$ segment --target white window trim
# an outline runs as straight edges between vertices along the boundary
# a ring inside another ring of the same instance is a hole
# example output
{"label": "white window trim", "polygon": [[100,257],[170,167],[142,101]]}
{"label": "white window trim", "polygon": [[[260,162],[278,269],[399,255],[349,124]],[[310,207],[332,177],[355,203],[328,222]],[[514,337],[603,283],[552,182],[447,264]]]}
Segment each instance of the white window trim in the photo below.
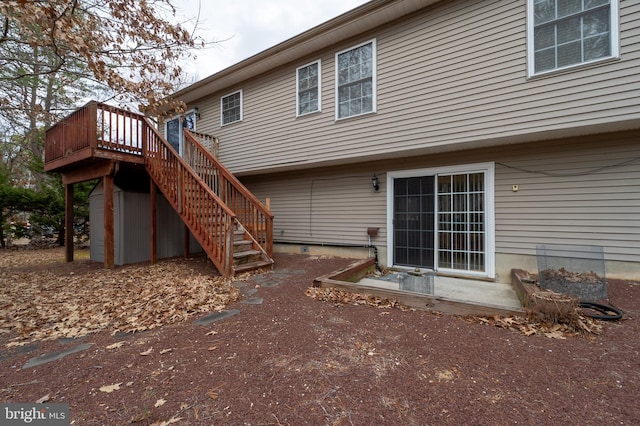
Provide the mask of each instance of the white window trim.
{"label": "white window trim", "polygon": [[[485,196],[486,232],[485,247],[485,271],[479,272],[438,268],[437,255],[434,261],[435,271],[448,272],[471,277],[495,278],[495,163],[491,162],[460,165],[388,172],[386,177],[387,199],[387,265],[394,267],[400,267],[393,264],[393,258],[394,236],[393,227],[394,207],[393,203],[394,197],[394,188],[393,179],[398,178],[406,178],[426,176],[436,176],[440,174],[470,173],[481,172],[485,173],[485,183],[486,187]],[[434,230],[437,230],[437,211],[434,211]],[[437,251],[437,243],[438,233],[434,231],[434,247]]]}
{"label": "white window trim", "polygon": [[184,129],[183,124],[183,120],[179,119],[190,114],[194,114],[194,131],[197,131],[197,126],[198,116],[196,112],[195,108],[187,110],[184,114],[175,115],[168,119],[164,121],[164,137],[168,142],[168,131],[167,127],[169,122],[178,119],[179,121],[179,155],[182,156],[183,154],[183,131]]}
{"label": "white window trim", "polygon": [[604,61],[620,58],[620,44],[619,40],[620,36],[619,19],[619,0],[610,0],[611,32],[611,55],[606,57],[596,59],[566,66],[543,71],[536,73],[535,70],[534,44],[534,0],[527,0],[527,72],[528,78],[540,76],[585,66]]}
{"label": "white window trim", "polygon": [[[377,40],[375,38],[335,53],[335,79],[334,83],[335,103],[335,120],[340,121],[378,112],[377,111]],[[341,54],[368,44],[372,43],[372,63],[373,61],[372,70],[372,110],[367,112],[340,118],[339,115],[338,76],[339,72],[338,57]]]}
{"label": "white window trim", "polygon": [[[321,61],[319,58],[318,60],[311,62],[296,68],[296,117],[300,117],[321,112],[322,110],[322,68]],[[319,65],[318,66],[318,110],[312,111],[305,113],[299,113],[299,90],[299,76],[298,74],[301,69],[315,64]]]}
{"label": "white window trim", "polygon": [[[221,127],[227,126],[236,123],[243,121],[243,106],[244,102],[243,95],[243,91],[244,90],[240,89],[235,91],[222,96],[221,95],[220,102],[220,119]],[[223,109],[223,102],[224,98],[240,93],[240,116],[239,120],[227,123],[222,122],[224,118]]]}

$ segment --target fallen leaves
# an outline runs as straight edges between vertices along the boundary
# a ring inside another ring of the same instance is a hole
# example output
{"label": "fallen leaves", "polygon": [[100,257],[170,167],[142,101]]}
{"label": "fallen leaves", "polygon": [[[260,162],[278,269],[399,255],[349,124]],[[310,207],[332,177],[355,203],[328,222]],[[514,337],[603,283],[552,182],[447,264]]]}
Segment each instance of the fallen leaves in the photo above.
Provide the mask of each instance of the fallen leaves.
{"label": "fallen leaves", "polygon": [[0,258],[0,269],[30,266],[49,263],[62,262],[64,261],[64,256],[63,251],[59,249],[49,250],[34,250],[27,249],[23,250],[3,250],[2,255]]}
{"label": "fallen leaves", "polygon": [[153,351],[153,347],[151,347],[151,348],[145,351],[140,353],[141,356],[146,356],[150,355]]}
{"label": "fallen leaves", "polygon": [[[154,265],[130,265],[110,270],[88,268],[86,264],[77,265],[75,274],[70,274],[73,265],[63,263],[64,251],[59,249],[5,251],[0,261],[0,287],[3,291],[0,295],[0,334],[16,333],[20,336],[8,344],[14,345],[35,340],[78,337],[105,329],[123,332],[139,332],[182,321],[195,314],[222,310],[230,303],[240,298],[239,290],[232,286],[230,281],[216,275],[207,275],[200,272],[204,267],[197,268],[197,262],[209,262],[205,259],[188,260],[182,259],[165,260]],[[38,264],[35,268],[25,266]],[[108,349],[118,349],[118,345]]]}
{"label": "fallen leaves", "polygon": [[119,342],[117,342],[110,345],[106,346],[106,349],[115,349],[119,348],[123,346],[125,342],[121,341]]}
{"label": "fallen leaves", "polygon": [[150,426],[167,426],[171,424],[177,423],[183,419],[180,417],[174,417],[166,421],[161,421],[152,423]]}
{"label": "fallen leaves", "polygon": [[436,373],[436,377],[438,381],[443,382],[448,382],[453,381],[455,377],[455,373],[453,371],[449,370],[444,370]]}
{"label": "fallen leaves", "polygon": [[102,392],[109,393],[110,393],[116,390],[120,390],[120,385],[122,384],[121,382],[115,384],[103,386],[98,389]]}
{"label": "fallen leaves", "polygon": [[35,401],[36,404],[41,404],[46,402],[50,400],[50,394],[48,394]]}
{"label": "fallen leaves", "polygon": [[377,297],[369,294],[348,292],[334,288],[309,287],[305,292],[306,295],[320,301],[329,301],[340,304],[363,305],[374,306],[380,308],[396,308],[405,311],[414,310],[402,304],[396,300]]}
{"label": "fallen leaves", "polygon": [[161,406],[165,404],[166,402],[166,400],[162,398],[159,398],[154,405],[156,408]]}
{"label": "fallen leaves", "polygon": [[602,332],[602,325],[590,318],[578,314],[577,321],[571,324],[539,322],[523,316],[514,316],[504,317],[496,316],[491,318],[479,317],[473,317],[471,320],[501,328],[519,332],[527,336],[536,335],[540,335],[548,338],[559,339],[566,339],[567,336],[583,333],[597,335]]}

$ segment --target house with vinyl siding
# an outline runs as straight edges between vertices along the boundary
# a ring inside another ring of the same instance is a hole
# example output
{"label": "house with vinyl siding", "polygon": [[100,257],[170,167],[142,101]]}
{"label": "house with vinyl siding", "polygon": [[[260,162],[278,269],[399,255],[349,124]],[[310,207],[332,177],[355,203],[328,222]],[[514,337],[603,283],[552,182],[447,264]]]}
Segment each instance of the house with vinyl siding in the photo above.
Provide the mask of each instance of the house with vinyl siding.
{"label": "house with vinyl siding", "polygon": [[553,244],[603,247],[608,277],[640,278],[640,2],[628,0],[374,0],[181,90],[176,96],[188,104],[187,114],[167,120],[161,129],[179,152],[185,127],[217,137],[219,159],[259,200],[270,199],[275,251],[371,256],[373,246],[386,266],[413,268],[507,282],[512,267],[536,271],[536,245]]}

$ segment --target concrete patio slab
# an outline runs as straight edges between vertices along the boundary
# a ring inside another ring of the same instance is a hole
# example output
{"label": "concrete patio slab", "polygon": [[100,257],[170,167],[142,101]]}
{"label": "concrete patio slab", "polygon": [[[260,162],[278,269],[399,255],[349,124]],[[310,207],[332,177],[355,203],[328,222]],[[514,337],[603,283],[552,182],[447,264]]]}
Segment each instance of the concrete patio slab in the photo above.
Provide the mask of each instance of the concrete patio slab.
{"label": "concrete patio slab", "polygon": [[[521,303],[512,285],[508,284],[439,276],[434,276],[434,291],[433,296],[438,297],[461,301],[466,301],[486,306],[499,307],[507,309],[519,310],[523,309]],[[364,278],[359,281],[358,284],[379,288],[394,290],[400,290],[399,281],[396,273],[381,279],[375,278]]]}

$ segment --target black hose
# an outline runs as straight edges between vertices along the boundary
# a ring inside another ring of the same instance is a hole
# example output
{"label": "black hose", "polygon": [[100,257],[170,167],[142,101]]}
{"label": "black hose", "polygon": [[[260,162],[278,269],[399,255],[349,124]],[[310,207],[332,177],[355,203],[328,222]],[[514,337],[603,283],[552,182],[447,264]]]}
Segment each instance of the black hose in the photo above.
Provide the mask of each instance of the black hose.
{"label": "black hose", "polygon": [[596,303],[586,302],[580,302],[579,307],[596,312],[600,312],[600,314],[592,312],[587,311],[583,311],[583,315],[596,319],[605,320],[609,321],[614,320],[619,320],[622,318],[623,314],[622,310],[614,307]]}
{"label": "black hose", "polygon": [[382,269],[379,264],[378,254],[378,250],[376,246],[370,245],[366,247],[369,248],[373,248],[375,257],[375,267],[377,271],[382,272]]}

